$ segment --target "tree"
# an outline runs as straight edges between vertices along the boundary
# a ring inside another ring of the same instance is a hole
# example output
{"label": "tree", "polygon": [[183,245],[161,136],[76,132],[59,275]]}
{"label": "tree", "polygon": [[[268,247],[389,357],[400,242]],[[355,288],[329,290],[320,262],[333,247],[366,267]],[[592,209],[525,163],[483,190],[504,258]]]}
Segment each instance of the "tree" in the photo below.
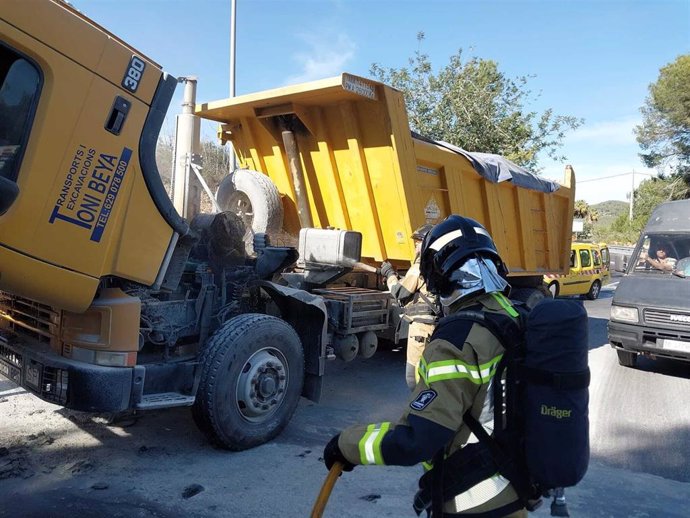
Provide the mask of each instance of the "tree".
{"label": "tree", "polygon": [[[230,159],[228,150],[215,142],[207,140],[201,140],[201,155],[203,159],[203,166],[201,173],[211,192],[215,193],[222,179],[228,174]],[[172,198],[172,182],[174,142],[174,136],[167,134],[162,134],[157,142],[156,159],[161,179],[168,193]],[[206,193],[202,193],[201,198],[202,211],[211,212],[213,207]]]}
{"label": "tree", "polygon": [[583,219],[583,230],[580,234],[581,238],[588,239],[592,237],[594,223],[598,221],[599,217],[599,214],[597,210],[589,206],[587,202],[583,200],[576,200],[574,206],[574,218]]}
{"label": "tree", "polygon": [[161,134],[158,140],[156,150],[156,159],[157,165],[161,179],[169,195],[171,194],[171,183],[173,167],[174,136],[167,134]]}
{"label": "tree", "polygon": [[[428,56],[418,51],[409,60],[409,66],[398,69],[382,67],[376,63],[371,66],[370,73],[373,77],[402,91],[405,96],[410,124],[413,130],[433,139],[445,141],[468,150],[500,154],[526,168],[536,169],[539,153],[543,151],[554,160],[564,161],[565,157],[557,154],[567,131],[579,127],[584,120],[569,116],[555,115],[550,108],[539,114],[526,108],[533,95],[527,88],[528,77],[508,78],[499,69],[495,61],[472,57],[463,62],[462,49],[457,54],[451,57],[449,63],[435,74]],[[416,38],[421,43],[425,37],[421,31]]]}
{"label": "tree", "polygon": [[[639,155],[648,167],[664,168],[668,166],[672,176],[684,178],[686,183],[690,182],[690,53],[680,56],[673,62],[661,68],[657,81],[649,86],[649,94],[641,111],[643,118],[642,124],[635,128],[637,140],[643,152]],[[686,190],[684,197],[689,196]]]}
{"label": "tree", "polygon": [[678,178],[651,178],[643,181],[634,192],[634,214],[631,222],[627,212],[619,215],[608,228],[596,229],[594,233],[597,239],[611,242],[632,243],[636,242],[642,229],[646,224],[653,210],[661,203],[675,199],[679,186],[684,183]]}
{"label": "tree", "polygon": [[224,147],[213,141],[207,140],[201,140],[201,154],[203,158],[203,165],[202,174],[209,187],[214,193],[220,183],[228,174],[230,166],[230,162],[229,147]]}
{"label": "tree", "polygon": [[652,212],[659,204],[676,199],[679,188],[684,191],[681,180],[677,178],[651,178],[643,181],[635,191],[633,222],[633,228],[639,232],[646,224]]}

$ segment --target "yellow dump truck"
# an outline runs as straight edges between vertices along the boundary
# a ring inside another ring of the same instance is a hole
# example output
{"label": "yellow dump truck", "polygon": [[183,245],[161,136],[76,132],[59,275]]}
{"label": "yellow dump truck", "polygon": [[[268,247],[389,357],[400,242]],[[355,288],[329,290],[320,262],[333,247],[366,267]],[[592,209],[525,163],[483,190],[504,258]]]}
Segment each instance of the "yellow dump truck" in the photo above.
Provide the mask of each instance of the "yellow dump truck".
{"label": "yellow dump truck", "polygon": [[[303,227],[352,229],[362,234],[361,259],[373,266],[387,259],[404,268],[414,259],[414,247],[409,235],[423,223],[436,223],[453,213],[471,217],[486,225],[510,271],[513,286],[540,289],[544,272],[563,272],[568,270],[574,193],[574,172],[568,166],[562,186],[536,177],[496,155],[471,153],[445,143],[430,140],[410,132],[402,93],[381,83],[347,73],[330,79],[266,91],[199,105],[196,112],[202,117],[221,122],[221,139],[231,141],[244,169],[227,178],[220,186],[217,199],[230,211],[243,204],[245,213],[261,212],[260,232],[279,230],[265,221],[283,222],[281,231],[295,236]],[[276,192],[280,193],[282,204],[275,203]],[[271,182],[276,189],[265,188]]]}
{"label": "yellow dump truck", "polygon": [[326,359],[373,355],[379,335],[389,332],[395,320],[390,301],[373,266],[384,257],[408,265],[413,252],[407,236],[416,225],[456,211],[477,218],[490,228],[513,273],[513,283],[536,289],[534,278],[549,272],[567,271],[573,195],[572,174],[555,193],[519,187],[520,179],[495,183],[475,171],[485,161],[410,134],[401,93],[378,83],[350,76],[198,106],[198,114],[223,123],[223,139],[232,139],[246,167],[225,180],[217,196],[228,211],[182,218],[168,197],[155,162],[156,141],[177,82],[155,62],[59,0],[4,0],[0,12],[0,373],[43,399],[77,410],[103,412],[189,406],[200,429],[216,444],[236,451],[271,440],[287,425],[301,395],[318,401]]}

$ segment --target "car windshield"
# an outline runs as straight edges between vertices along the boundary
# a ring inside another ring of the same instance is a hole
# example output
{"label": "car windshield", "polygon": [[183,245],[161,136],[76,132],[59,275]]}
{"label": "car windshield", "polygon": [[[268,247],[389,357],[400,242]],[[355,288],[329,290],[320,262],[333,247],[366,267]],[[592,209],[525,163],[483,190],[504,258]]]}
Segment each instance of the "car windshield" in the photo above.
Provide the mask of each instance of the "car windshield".
{"label": "car windshield", "polygon": [[641,243],[632,259],[629,272],[649,274],[673,274],[690,277],[690,233],[685,234],[650,234],[643,236]]}

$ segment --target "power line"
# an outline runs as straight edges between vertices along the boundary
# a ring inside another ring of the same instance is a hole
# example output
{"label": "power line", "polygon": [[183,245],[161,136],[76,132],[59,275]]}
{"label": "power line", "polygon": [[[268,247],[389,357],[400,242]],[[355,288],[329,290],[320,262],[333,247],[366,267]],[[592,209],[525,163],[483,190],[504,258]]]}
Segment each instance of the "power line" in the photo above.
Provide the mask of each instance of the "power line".
{"label": "power line", "polygon": [[589,179],[587,180],[577,180],[577,184],[583,183],[602,180],[625,176],[633,174],[636,175],[644,175],[652,177],[656,176],[656,175],[648,173],[639,172],[635,171],[636,172],[631,172],[618,174],[605,177]]}

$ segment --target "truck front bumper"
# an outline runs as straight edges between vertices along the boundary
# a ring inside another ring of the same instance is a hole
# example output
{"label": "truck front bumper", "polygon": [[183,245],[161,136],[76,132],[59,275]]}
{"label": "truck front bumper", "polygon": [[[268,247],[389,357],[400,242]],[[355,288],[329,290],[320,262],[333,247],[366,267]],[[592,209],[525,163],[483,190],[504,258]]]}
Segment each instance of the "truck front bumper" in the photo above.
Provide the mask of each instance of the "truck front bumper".
{"label": "truck front bumper", "polygon": [[125,410],[132,407],[131,395],[141,392],[136,390],[136,385],[143,383],[143,376],[135,375],[136,368],[126,367],[106,367],[72,360],[58,355],[46,346],[39,344],[26,345],[9,339],[3,334],[0,338],[0,374],[44,400],[72,409],[91,412],[113,412]]}
{"label": "truck front bumper", "polygon": [[614,348],[630,352],[674,359],[690,360],[690,334],[654,328],[653,327],[609,321],[608,328],[608,336],[610,345]]}

